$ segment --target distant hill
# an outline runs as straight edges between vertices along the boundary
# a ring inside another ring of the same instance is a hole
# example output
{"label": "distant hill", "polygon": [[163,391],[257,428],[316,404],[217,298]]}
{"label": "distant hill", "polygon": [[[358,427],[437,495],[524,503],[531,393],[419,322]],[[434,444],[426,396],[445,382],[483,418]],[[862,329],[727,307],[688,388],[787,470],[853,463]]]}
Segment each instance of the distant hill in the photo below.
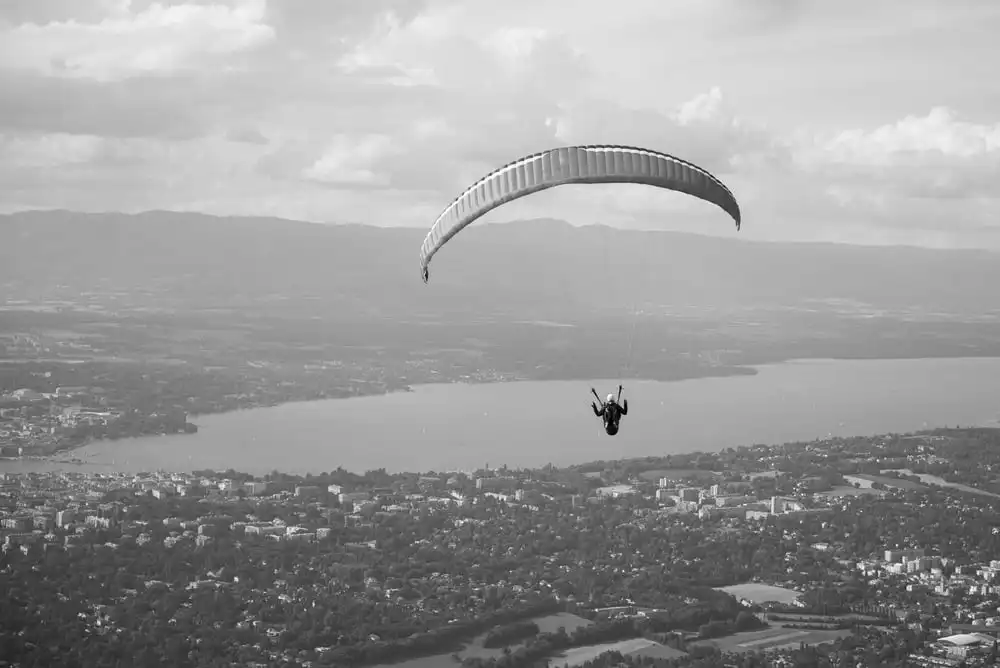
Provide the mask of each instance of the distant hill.
{"label": "distant hill", "polygon": [[501,313],[525,317],[574,318],[638,301],[649,311],[688,306],[722,308],[825,308],[816,301],[860,302],[876,309],[936,311],[971,314],[1000,310],[1000,254],[985,251],[748,242],[735,233],[729,239],[670,232],[626,231],[603,227],[576,227],[553,219],[473,226],[451,241],[431,263],[431,283],[425,287],[419,279],[418,252],[425,230],[347,225],[324,225],[268,218],[223,218],[197,214],[154,211],[135,215],[46,211],[0,216],[0,299],[72,298],[78,293],[120,291],[148,304],[200,308],[255,308],[302,313],[411,317],[448,312],[473,316]]}

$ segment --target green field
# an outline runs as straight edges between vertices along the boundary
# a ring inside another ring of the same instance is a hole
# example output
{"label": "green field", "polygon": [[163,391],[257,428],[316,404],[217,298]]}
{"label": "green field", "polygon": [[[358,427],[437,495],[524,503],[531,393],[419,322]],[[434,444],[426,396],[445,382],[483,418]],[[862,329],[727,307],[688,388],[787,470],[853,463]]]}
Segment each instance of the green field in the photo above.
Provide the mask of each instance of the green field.
{"label": "green field", "polygon": [[776,616],[781,617],[784,621],[774,622],[777,624],[783,624],[794,623],[807,624],[824,623],[824,620],[831,619],[838,621],[877,622],[879,618],[875,616],[854,613],[828,616],[805,614],[783,613],[772,613],[768,616]]}
{"label": "green field", "polygon": [[818,496],[830,497],[843,496],[881,495],[883,492],[869,488],[856,488],[852,486],[838,485],[831,490],[817,493]]}
{"label": "green field", "polygon": [[561,668],[567,665],[571,667],[580,665],[590,661],[602,654],[611,651],[617,651],[621,653],[659,658],[674,658],[683,656],[687,653],[660,644],[644,638],[636,638],[617,642],[573,648],[561,655],[550,658],[550,665]]}
{"label": "green field", "polygon": [[926,485],[911,481],[893,477],[859,473],[853,476],[862,479],[881,483],[889,487],[893,487],[907,490],[926,489]]}
{"label": "green field", "polygon": [[379,664],[373,668],[443,668],[451,666],[456,667],[462,665],[453,659],[450,653],[413,659],[391,664]]}
{"label": "green field", "polygon": [[680,480],[689,478],[706,479],[711,479],[716,477],[720,474],[714,472],[698,469],[657,469],[640,473],[639,477],[648,481],[656,481],[663,477],[673,480]]}
{"label": "green field", "polygon": [[[907,475],[915,475],[925,484],[942,486],[965,492],[970,493],[1000,498],[1000,494],[959,483],[948,481],[938,476],[927,474],[914,474],[912,470],[908,469],[894,469],[900,473]],[[881,472],[885,473],[886,469]]]}
{"label": "green field", "polygon": [[797,648],[801,642],[810,645],[818,645],[851,635],[851,630],[815,630],[791,629],[776,625],[763,630],[740,633],[726,637],[696,642],[691,645],[714,645],[724,652],[731,652],[735,653],[785,647]]}
{"label": "green field", "polygon": [[760,604],[771,601],[786,604],[791,604],[801,595],[799,592],[775,586],[759,583],[747,583],[719,588],[720,590],[738,598],[742,598]]}
{"label": "green field", "polygon": [[[571,633],[578,627],[592,625],[591,621],[573,614],[563,612],[532,619],[539,626],[539,633],[552,633],[557,631],[559,627],[564,627],[567,633]],[[463,658],[473,657],[482,658],[499,657],[503,655],[503,647],[487,648],[482,645],[487,634],[483,633],[475,638],[459,652],[459,656]],[[512,651],[520,647],[521,643],[510,645]],[[405,668],[421,668],[407,666]]]}
{"label": "green field", "polygon": [[[591,621],[573,614],[563,612],[532,619],[538,625],[540,633],[551,633],[557,631],[559,627],[564,627],[567,633],[572,633],[576,628],[592,625]],[[438,668],[460,665],[452,657],[452,652],[409,660],[393,664],[382,664],[374,668],[432,668]],[[483,643],[487,634],[484,633],[476,637],[457,653],[462,658],[482,658],[499,657],[503,655],[503,648],[484,648]],[[521,644],[510,645],[512,651],[517,649]]]}
{"label": "green field", "polygon": [[571,633],[579,627],[589,626],[594,623],[582,617],[570,613],[562,612],[538,618],[533,620],[538,626],[541,633],[552,633],[557,631],[560,626],[564,627],[567,633]]}

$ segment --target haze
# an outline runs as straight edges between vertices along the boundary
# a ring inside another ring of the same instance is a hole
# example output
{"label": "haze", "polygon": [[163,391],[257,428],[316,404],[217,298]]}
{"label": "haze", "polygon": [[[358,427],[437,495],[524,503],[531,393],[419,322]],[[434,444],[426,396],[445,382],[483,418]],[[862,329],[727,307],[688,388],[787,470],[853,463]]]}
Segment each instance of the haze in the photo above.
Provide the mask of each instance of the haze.
{"label": "haze", "polygon": [[[569,12],[564,0],[510,0],[501,4],[461,0],[227,0],[209,1],[12,0],[0,6],[0,206],[5,211],[55,208],[99,212],[159,209],[425,228],[463,185],[519,155],[561,144],[608,142],[645,145],[684,157],[714,171],[733,188],[743,205],[745,239],[1000,248],[1000,85],[994,71],[1000,56],[1000,5],[994,0],[852,0],[837,2],[781,0],[577,0]],[[490,221],[550,216],[572,222],[733,234],[720,212],[694,199],[638,187],[560,188],[495,211]]]}

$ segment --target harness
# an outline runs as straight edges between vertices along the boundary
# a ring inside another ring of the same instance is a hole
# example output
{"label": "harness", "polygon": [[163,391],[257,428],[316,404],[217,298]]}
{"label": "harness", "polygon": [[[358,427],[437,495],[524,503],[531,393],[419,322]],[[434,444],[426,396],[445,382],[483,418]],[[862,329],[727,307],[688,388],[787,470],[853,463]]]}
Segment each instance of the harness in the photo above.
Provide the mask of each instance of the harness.
{"label": "harness", "polygon": [[604,416],[606,424],[611,423],[616,424],[619,422],[621,415],[621,407],[615,402],[610,402],[605,405],[605,409]]}

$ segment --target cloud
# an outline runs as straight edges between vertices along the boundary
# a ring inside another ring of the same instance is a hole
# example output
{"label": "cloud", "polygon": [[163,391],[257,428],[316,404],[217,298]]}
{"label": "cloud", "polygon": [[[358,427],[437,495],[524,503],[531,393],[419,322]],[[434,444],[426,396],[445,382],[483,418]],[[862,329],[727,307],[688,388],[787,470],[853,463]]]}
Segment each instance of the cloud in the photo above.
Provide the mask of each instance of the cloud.
{"label": "cloud", "polygon": [[224,56],[260,46],[274,37],[274,29],[262,22],[267,0],[236,0],[230,5],[221,3],[169,5],[154,3],[140,11],[133,11],[129,0],[106,4],[109,15],[97,22],[83,22],[73,19],[39,24],[27,22],[7,30],[0,48],[0,60],[6,69],[29,70],[52,76],[77,77],[108,81],[139,74],[172,72],[182,69],[204,67],[216,57]]}
{"label": "cloud", "polygon": [[[498,6],[452,0],[133,0],[19,0],[0,6],[0,178],[5,208],[196,209],[216,213],[265,213],[318,220],[426,226],[463,186],[517,157],[551,146],[580,143],[638,144],[662,150],[709,168],[731,186],[743,204],[746,238],[975,245],[1000,242],[1000,97],[988,62],[1000,21],[997,3],[958,0],[945,6],[931,0],[913,0],[906,16],[887,0],[826,3],[813,0],[623,0],[611,10],[595,0],[584,0],[570,13],[561,0],[513,0]],[[486,220],[531,216],[559,217],[580,222],[733,234],[722,214],[693,198],[640,187],[598,186],[549,190],[497,209]],[[927,60],[926,43],[933,35],[936,58]]]}
{"label": "cloud", "polygon": [[860,129],[846,130],[829,137],[817,137],[812,146],[801,151],[799,165],[806,169],[817,168],[846,187],[849,182],[854,188],[888,190],[893,194],[916,199],[935,199],[1000,198],[1000,123],[980,124],[958,119],[955,112],[940,106],[922,116],[910,116],[867,132]]}
{"label": "cloud", "polygon": [[345,135],[338,135],[330,142],[321,158],[304,171],[305,178],[336,185],[351,186],[383,186],[389,184],[388,175],[384,172],[378,173],[372,170],[378,162],[392,159],[400,154],[402,149],[394,143],[393,137],[375,134],[356,137]]}
{"label": "cloud", "polygon": [[91,135],[51,134],[36,138],[30,138],[14,136],[0,136],[0,153],[3,157],[3,164],[23,169],[49,169],[72,165],[86,164],[98,157],[103,143],[102,138]]}

